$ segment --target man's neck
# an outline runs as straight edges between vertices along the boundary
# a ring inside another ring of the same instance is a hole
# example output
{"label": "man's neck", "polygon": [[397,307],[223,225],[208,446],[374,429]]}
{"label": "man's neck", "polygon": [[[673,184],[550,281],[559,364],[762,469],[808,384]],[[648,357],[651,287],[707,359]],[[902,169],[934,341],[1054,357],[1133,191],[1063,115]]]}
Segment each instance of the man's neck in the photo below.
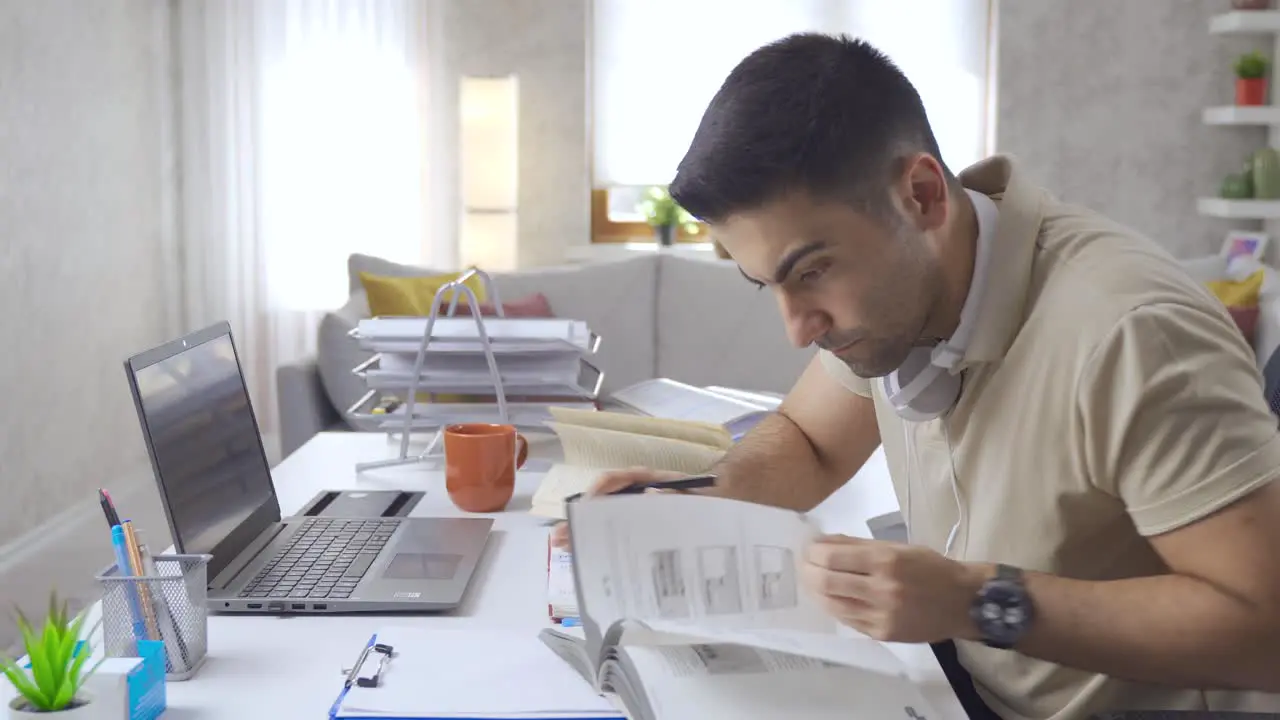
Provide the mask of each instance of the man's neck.
{"label": "man's neck", "polygon": [[925,328],[925,336],[942,339],[951,338],[959,325],[961,312],[969,293],[974,273],[979,229],[976,210],[967,192],[958,187],[950,194],[954,213],[948,224],[939,249],[942,273],[943,289],[929,315],[930,319]]}

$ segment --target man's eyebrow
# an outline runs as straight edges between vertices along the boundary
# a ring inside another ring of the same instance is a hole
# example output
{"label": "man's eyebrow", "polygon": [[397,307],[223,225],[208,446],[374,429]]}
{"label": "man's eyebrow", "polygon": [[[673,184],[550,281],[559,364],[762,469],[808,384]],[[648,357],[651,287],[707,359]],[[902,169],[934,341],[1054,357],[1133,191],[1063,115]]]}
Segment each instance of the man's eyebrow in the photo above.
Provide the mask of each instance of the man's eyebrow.
{"label": "man's eyebrow", "polygon": [[773,281],[778,284],[783,283],[799,261],[805,257],[826,247],[827,243],[823,241],[815,241],[800,247],[786,254],[776,267]]}

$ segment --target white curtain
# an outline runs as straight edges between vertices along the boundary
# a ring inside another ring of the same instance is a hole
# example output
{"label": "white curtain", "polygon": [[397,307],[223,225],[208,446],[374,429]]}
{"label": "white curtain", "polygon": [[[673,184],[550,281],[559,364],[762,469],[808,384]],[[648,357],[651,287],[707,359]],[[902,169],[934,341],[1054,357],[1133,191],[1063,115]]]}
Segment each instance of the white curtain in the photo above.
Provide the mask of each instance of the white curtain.
{"label": "white curtain", "polygon": [[593,0],[592,128],[594,139],[594,183],[596,187],[665,184],[671,180],[710,100],[732,68],[752,50],[797,31],[844,33],[866,40],[888,54],[902,69],[920,92],[947,165],[957,171],[987,155],[987,100],[990,0],[737,0]]}
{"label": "white curtain", "polygon": [[442,191],[454,170],[445,148],[450,127],[433,91],[439,80],[432,0],[177,0],[175,4],[177,144],[182,188],[178,203],[179,267],[182,323],[190,330],[225,318],[231,323],[264,436],[278,428],[275,368],[313,353],[319,316],[347,301],[346,259],[351,252],[363,252],[402,262],[454,266],[456,212],[446,208]]}

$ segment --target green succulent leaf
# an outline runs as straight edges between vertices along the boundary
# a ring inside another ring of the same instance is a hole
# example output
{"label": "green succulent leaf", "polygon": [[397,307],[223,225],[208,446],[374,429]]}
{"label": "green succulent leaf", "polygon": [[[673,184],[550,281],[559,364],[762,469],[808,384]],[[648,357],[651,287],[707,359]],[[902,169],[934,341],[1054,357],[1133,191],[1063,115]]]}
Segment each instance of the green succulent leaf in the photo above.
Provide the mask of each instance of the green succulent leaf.
{"label": "green succulent leaf", "polygon": [[55,594],[51,594],[46,619],[38,631],[20,609],[15,610],[16,623],[21,635],[30,669],[20,666],[17,662],[0,657],[0,671],[31,708],[37,711],[48,712],[63,710],[73,702],[83,683],[82,669],[92,653],[87,647],[80,653],[75,652],[87,617],[80,613],[72,620],[65,602],[59,602]]}

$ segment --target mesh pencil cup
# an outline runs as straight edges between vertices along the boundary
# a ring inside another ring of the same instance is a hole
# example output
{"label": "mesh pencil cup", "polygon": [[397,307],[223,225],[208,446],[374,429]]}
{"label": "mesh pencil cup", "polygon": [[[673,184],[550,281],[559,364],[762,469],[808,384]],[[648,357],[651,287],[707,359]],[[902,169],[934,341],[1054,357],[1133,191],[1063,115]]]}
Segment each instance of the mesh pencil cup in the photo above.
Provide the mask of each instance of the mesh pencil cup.
{"label": "mesh pencil cup", "polygon": [[142,577],[122,576],[113,562],[97,578],[103,587],[102,610],[102,631],[104,654],[109,657],[135,657],[137,639],[163,640],[166,653],[166,680],[184,681],[194,674],[205,660],[207,649],[207,566],[212,555],[173,555],[155,555],[153,569]]}

